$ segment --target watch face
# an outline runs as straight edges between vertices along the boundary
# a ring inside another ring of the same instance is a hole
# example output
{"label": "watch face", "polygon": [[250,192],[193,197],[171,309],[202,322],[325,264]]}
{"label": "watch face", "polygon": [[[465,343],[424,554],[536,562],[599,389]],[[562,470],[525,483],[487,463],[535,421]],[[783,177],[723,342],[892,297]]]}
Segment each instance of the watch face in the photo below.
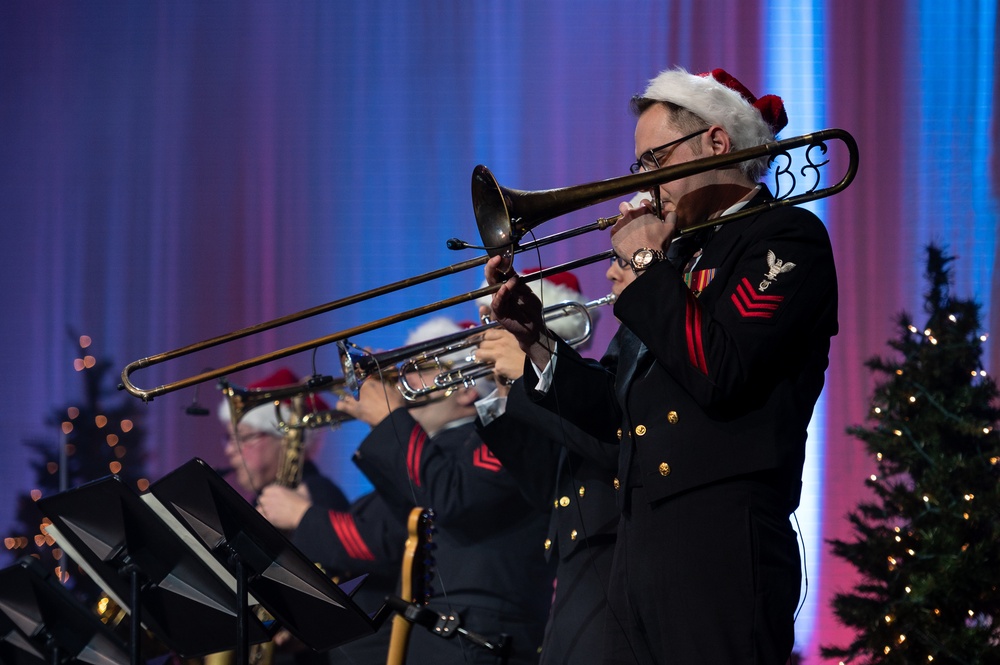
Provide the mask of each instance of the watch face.
{"label": "watch face", "polygon": [[635,254],[633,258],[633,262],[636,268],[645,268],[652,262],[653,256],[653,252],[649,249],[640,249]]}

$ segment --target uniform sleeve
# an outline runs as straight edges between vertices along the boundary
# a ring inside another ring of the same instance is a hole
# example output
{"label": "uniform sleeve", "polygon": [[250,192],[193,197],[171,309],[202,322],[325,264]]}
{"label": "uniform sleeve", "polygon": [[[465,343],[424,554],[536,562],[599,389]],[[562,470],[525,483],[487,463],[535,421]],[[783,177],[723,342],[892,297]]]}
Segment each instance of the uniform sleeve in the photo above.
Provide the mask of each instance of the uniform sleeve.
{"label": "uniform sleeve", "polygon": [[347,510],[336,510],[317,505],[310,506],[293,536],[293,542],[307,557],[323,566],[330,573],[355,575],[363,572],[393,575],[397,572],[407,534],[405,520],[374,492],[359,497]]}
{"label": "uniform sleeve", "polygon": [[[434,509],[435,523],[444,528],[457,527],[472,535],[482,529],[484,533],[522,518],[526,502],[516,482],[478,435],[472,423],[444,430],[433,438],[429,437],[404,409],[398,409],[376,427],[362,443],[355,456],[355,462],[379,492],[391,493],[396,500],[406,499],[406,492],[413,492],[408,506],[420,505]],[[488,523],[481,519],[483,514],[496,513],[495,506],[505,506],[505,510]]]}
{"label": "uniform sleeve", "polygon": [[[572,423],[578,428],[602,444],[617,444],[616,432],[621,422],[621,413],[615,390],[615,372],[617,368],[620,345],[624,332],[620,327],[600,361],[584,358],[573,348],[561,341],[557,343],[553,383],[549,390],[543,394],[529,388],[526,395],[540,406]],[[532,376],[531,363],[526,361],[525,376]]]}
{"label": "uniform sleeve", "polygon": [[479,432],[487,445],[516,480],[525,498],[540,510],[550,510],[558,488],[558,474],[563,448],[587,460],[595,466],[613,472],[617,467],[619,446],[602,442],[584,432],[567,420],[535,403],[529,398],[523,381],[519,379],[512,385],[505,414],[484,427],[479,425]]}
{"label": "uniform sleeve", "polygon": [[679,272],[666,261],[652,266],[627,287],[615,303],[615,315],[642,341],[658,362],[688,391],[703,409],[722,407],[743,401],[749,403],[769,392],[776,381],[804,359],[815,339],[836,334],[837,289],[833,257],[826,229],[817,218],[805,210],[790,208],[766,214],[744,232],[750,236],[738,256],[724,258],[733,265],[720,284],[712,284],[719,294],[705,302],[683,280]]}
{"label": "uniform sleeve", "polygon": [[[560,448],[556,440],[537,430],[507,411],[487,425],[477,424],[477,430],[489,449],[516,481],[525,499],[538,510],[547,511],[555,494]],[[518,391],[523,394],[523,384],[519,379],[512,388],[511,395]],[[534,409],[549,415],[548,411],[532,404]],[[508,407],[515,406],[508,397]]]}

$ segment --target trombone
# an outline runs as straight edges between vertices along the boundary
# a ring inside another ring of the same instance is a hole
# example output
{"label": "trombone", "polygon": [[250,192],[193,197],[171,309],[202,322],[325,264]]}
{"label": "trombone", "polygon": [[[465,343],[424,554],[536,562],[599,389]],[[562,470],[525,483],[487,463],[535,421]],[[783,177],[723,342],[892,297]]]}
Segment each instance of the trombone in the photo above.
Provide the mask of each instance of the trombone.
{"label": "trombone", "polygon": [[[495,293],[501,285],[492,285],[304,342],[148,389],[137,387],[130,378],[136,371],[255,334],[485,264],[492,256],[503,255],[503,268],[511,265],[513,255],[611,226],[619,216],[602,218],[593,223],[521,245],[520,240],[527,233],[545,221],[594,204],[711,170],[733,166],[745,161],[766,157],[783,158],[788,162],[779,174],[792,177],[790,150],[804,147],[806,164],[798,170],[804,178],[811,173],[814,183],[802,194],[775,199],[683,230],[682,236],[706,227],[730,222],[780,207],[795,205],[830,196],[844,190],[856,176],[859,158],[858,147],[852,135],[841,129],[825,129],[817,132],[636,174],[565,188],[536,191],[516,190],[500,186],[487,167],[480,165],[474,169],[472,181],[473,206],[480,235],[488,254],[478,257],[199,342],[128,363],[122,372],[120,388],[147,402],[158,396],[245,369],[283,358]],[[849,159],[843,176],[836,184],[819,188],[820,170],[829,160],[813,161],[814,149],[826,156],[828,141],[840,141],[847,149]],[[610,258],[614,252],[606,251],[522,276],[528,282]],[[451,248],[470,247],[466,242],[448,241]]]}
{"label": "trombone", "polygon": [[[416,402],[442,390],[448,393],[458,388],[475,386],[477,380],[490,376],[493,371],[493,364],[476,360],[474,354],[468,355],[461,361],[453,361],[447,358],[479,344],[488,330],[498,327],[498,322],[490,322],[479,326],[383,353],[371,354],[344,339],[337,343],[344,373],[345,391],[357,398],[361,384],[370,376],[384,374],[383,368],[389,368],[393,376],[398,375],[398,389],[407,401]],[[548,324],[570,316],[581,316],[584,322],[583,330],[575,336],[564,341],[571,346],[578,346],[590,339],[593,333],[593,309],[614,303],[616,295],[611,294],[585,303],[565,301],[543,309],[544,320]],[[434,373],[430,381],[422,378],[429,371]]]}

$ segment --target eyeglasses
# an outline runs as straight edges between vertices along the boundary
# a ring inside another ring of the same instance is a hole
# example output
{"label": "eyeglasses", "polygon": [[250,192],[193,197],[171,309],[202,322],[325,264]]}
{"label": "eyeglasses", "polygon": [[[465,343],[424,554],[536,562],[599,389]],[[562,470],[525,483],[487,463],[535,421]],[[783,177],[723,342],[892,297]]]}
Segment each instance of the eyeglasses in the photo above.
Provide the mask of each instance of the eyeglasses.
{"label": "eyeglasses", "polygon": [[616,255],[611,255],[610,261],[612,265],[617,264],[618,267],[623,270],[627,268],[631,265],[629,261],[620,257]]}
{"label": "eyeglasses", "polygon": [[223,434],[222,439],[223,447],[227,446],[229,442],[234,442],[238,448],[247,447],[252,447],[269,438],[274,437],[269,432],[253,431],[246,433],[237,433],[235,436],[230,434]]}
{"label": "eyeglasses", "polygon": [[704,128],[697,131],[657,147],[652,148],[642,153],[637,161],[628,168],[633,175],[642,171],[650,171],[661,167],[656,157],[656,153],[661,152],[666,149],[684,142],[708,131],[709,128]]}

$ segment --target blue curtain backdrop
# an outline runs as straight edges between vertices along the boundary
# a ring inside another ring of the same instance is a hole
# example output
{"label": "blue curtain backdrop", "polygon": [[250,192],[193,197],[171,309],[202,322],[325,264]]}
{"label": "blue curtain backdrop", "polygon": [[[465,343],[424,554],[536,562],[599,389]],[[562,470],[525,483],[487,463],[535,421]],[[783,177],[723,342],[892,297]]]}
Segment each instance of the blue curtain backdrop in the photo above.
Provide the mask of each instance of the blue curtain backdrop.
{"label": "blue curtain backdrop", "polygon": [[[1000,327],[1000,263],[997,258],[996,1],[756,0],[583,1],[475,3],[276,1],[69,2],[12,0],[0,4],[0,219],[3,229],[0,418],[0,533],[6,534],[17,496],[33,488],[24,439],[58,434],[43,421],[51,410],[83,396],[68,328],[93,337],[92,353],[122,368],[127,362],[473,257],[444,249],[447,237],[478,240],[468,190],[473,166],[487,164],[504,185],[532,191],[620,176],[634,157],[628,99],[661,69],[677,64],[696,72],[724,66],[757,93],[784,96],[791,121],[783,137],[837,125],[853,132],[863,151],[860,175],[848,192],[816,204],[834,239],[841,284],[841,335],[835,340],[828,385],[811,431],[801,522],[811,587],[797,625],[798,650],[815,663],[817,644],[846,639],[829,612],[829,597],[852,582],[852,570],[826,553],[822,539],[848,535],[842,515],[862,497],[869,462],[843,429],[864,419],[871,383],[861,362],[884,350],[897,311],[921,312],[923,246],[936,240],[956,255],[956,292],[982,302],[987,330]],[[475,270],[235,343],[230,348],[136,373],[135,383],[149,387],[479,287],[483,275]],[[220,463],[219,422],[182,415],[194,391],[161,397],[141,409],[153,480],[196,455]],[[365,429],[349,425],[329,435],[320,462],[354,496],[367,488],[348,460]],[[607,248],[607,237],[594,234],[519,258],[519,266],[551,265]],[[544,224],[540,236],[586,223],[615,210],[610,202]],[[371,348],[398,347],[409,328],[405,323],[353,340]],[[578,270],[587,296],[598,297],[608,291],[601,264]],[[613,318],[605,313],[591,351],[598,355],[613,333]],[[334,372],[335,352],[323,347],[314,360],[323,371]],[[283,362],[300,374],[310,372],[312,358],[306,353]],[[472,304],[447,312],[459,320],[476,317]],[[988,344],[990,366],[1000,364],[1000,344]],[[232,377],[239,384],[261,377],[264,368]],[[215,407],[216,395],[209,384],[199,398]]]}

